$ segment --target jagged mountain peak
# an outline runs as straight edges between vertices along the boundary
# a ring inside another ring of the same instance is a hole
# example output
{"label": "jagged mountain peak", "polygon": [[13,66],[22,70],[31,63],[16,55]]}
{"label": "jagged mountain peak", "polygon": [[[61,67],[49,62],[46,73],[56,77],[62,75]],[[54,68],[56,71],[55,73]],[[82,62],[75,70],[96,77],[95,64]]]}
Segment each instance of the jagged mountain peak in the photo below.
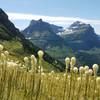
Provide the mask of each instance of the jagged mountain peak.
{"label": "jagged mountain peak", "polygon": [[43,23],[47,23],[42,20],[43,19],[35,20],[34,19],[30,21],[30,24],[31,26],[36,24]]}
{"label": "jagged mountain peak", "polygon": [[83,25],[85,25],[87,24],[81,21],[76,21],[72,23],[71,26]]}
{"label": "jagged mountain peak", "polygon": [[67,28],[62,32],[59,33],[59,35],[66,36],[64,35],[76,34],[80,35],[78,34],[84,34],[85,35],[86,34],[90,35],[88,34],[92,35],[96,35],[96,34],[93,27],[89,24],[83,23],[85,22],[77,21],[73,23]]}
{"label": "jagged mountain peak", "polygon": [[4,22],[4,20],[8,20],[8,16],[0,7],[0,20],[1,18]]}
{"label": "jagged mountain peak", "polygon": [[94,47],[100,47],[100,42],[98,37],[94,30],[94,29],[90,24],[86,24],[86,23],[79,21],[77,21],[75,22],[68,27],[70,28],[65,29],[65,31],[59,34],[73,49],[74,50],[86,50],[90,49]]}
{"label": "jagged mountain peak", "polygon": [[86,23],[79,21],[77,21],[73,23],[69,26],[68,30],[69,29],[77,30],[80,29],[92,29],[93,30],[92,26],[90,24],[86,24]]}
{"label": "jagged mountain peak", "polygon": [[40,20],[31,20],[31,21],[28,27],[23,30],[22,32],[26,37],[30,37],[32,33],[35,33],[35,31],[38,35],[38,33],[43,34],[46,32],[46,33],[50,32],[48,33],[55,34],[59,32],[62,32],[63,31],[63,27],[58,26],[53,24],[51,24],[42,20],[43,19],[38,19]]}

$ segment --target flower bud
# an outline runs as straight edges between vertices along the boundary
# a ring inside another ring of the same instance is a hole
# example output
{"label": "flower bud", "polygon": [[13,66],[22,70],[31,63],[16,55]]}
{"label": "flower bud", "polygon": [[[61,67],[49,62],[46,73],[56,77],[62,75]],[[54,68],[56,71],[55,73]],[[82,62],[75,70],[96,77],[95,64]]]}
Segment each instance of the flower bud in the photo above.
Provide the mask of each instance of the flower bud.
{"label": "flower bud", "polygon": [[39,50],[38,53],[39,58],[43,58],[44,52],[41,50]]}
{"label": "flower bud", "polygon": [[85,66],[84,69],[86,71],[90,70],[89,69],[89,66]]}
{"label": "flower bud", "polygon": [[92,67],[95,75],[96,73],[97,75],[97,72],[99,68],[100,67],[96,64],[95,63]]}
{"label": "flower bud", "polygon": [[7,56],[10,54],[8,53],[10,52],[6,51],[3,53]]}
{"label": "flower bud", "polygon": [[43,72],[40,74],[43,76],[45,76],[45,73]]}
{"label": "flower bud", "polygon": [[89,70],[86,70],[85,72],[85,76],[89,76],[90,75]]}
{"label": "flower bud", "polygon": [[37,60],[35,56],[33,55],[31,55],[31,62],[36,65],[37,64]]}
{"label": "flower bud", "polygon": [[78,73],[78,68],[76,67],[73,68],[74,73]]}
{"label": "flower bud", "polygon": [[84,69],[82,65],[79,69],[80,74],[83,74],[84,73]]}
{"label": "flower bud", "polygon": [[28,57],[24,57],[24,62],[28,63],[29,60]]}
{"label": "flower bud", "polygon": [[73,57],[71,59],[71,64],[74,65],[76,64],[76,59],[77,58]]}
{"label": "flower bud", "polygon": [[79,83],[81,81],[81,77],[78,77],[77,80]]}
{"label": "flower bud", "polygon": [[70,58],[66,57],[68,58],[65,58],[65,61],[66,65],[69,65],[70,61]]}
{"label": "flower bud", "polygon": [[89,69],[88,72],[91,77],[93,73],[93,70],[91,69]]}
{"label": "flower bud", "polygon": [[51,74],[54,74],[54,71],[52,69]]}
{"label": "flower bud", "polygon": [[59,77],[57,75],[56,80],[59,80]]}
{"label": "flower bud", "polygon": [[2,51],[4,47],[2,47],[4,46],[0,44],[0,51]]}

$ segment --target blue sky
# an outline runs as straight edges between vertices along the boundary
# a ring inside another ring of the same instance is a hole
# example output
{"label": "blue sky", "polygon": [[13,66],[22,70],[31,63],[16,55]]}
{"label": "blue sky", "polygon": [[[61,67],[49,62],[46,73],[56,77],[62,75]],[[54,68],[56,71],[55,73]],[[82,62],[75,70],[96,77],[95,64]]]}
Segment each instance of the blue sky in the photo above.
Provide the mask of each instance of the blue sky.
{"label": "blue sky", "polygon": [[[100,8],[100,0],[0,0],[0,6],[4,11],[8,13],[9,17],[14,23],[18,28],[22,29],[26,27],[31,19],[37,19],[42,18],[46,21],[66,27],[74,21],[77,20],[85,21],[83,22],[89,23],[95,28],[96,32],[100,34],[100,28],[99,30],[100,24],[100,12],[99,14]],[[25,19],[23,16],[29,17]],[[59,19],[55,21],[54,21],[57,17]]]}

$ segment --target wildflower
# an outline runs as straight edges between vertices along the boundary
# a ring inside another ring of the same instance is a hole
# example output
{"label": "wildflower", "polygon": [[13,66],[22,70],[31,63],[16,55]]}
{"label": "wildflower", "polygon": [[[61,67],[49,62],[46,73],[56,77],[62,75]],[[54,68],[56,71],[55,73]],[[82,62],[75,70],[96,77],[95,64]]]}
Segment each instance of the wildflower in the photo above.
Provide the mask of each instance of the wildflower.
{"label": "wildflower", "polygon": [[13,62],[7,62],[7,67],[17,67],[19,65]]}
{"label": "wildflower", "polygon": [[2,47],[4,46],[0,44],[0,51],[2,51],[4,47]]}
{"label": "wildflower", "polygon": [[70,62],[70,58],[67,57],[65,60],[65,63],[68,65]]}
{"label": "wildflower", "polygon": [[86,71],[90,70],[89,69],[89,66],[85,66],[84,69]]}
{"label": "wildflower", "polygon": [[57,75],[56,80],[59,80],[59,77]]}
{"label": "wildflower", "polygon": [[96,64],[95,63],[92,67],[94,72],[94,75],[96,75],[99,68],[100,67]]}
{"label": "wildflower", "polygon": [[91,69],[89,69],[88,72],[90,76],[93,74],[93,70]]}
{"label": "wildflower", "polygon": [[43,67],[41,67],[41,71],[43,74]]}
{"label": "wildflower", "polygon": [[41,50],[39,50],[38,53],[39,58],[43,58],[44,52]]}
{"label": "wildflower", "polygon": [[8,53],[10,52],[6,51],[3,53],[7,56],[10,54]]}
{"label": "wildflower", "polygon": [[89,76],[89,71],[87,71],[89,70],[85,71],[85,76]]}
{"label": "wildflower", "polygon": [[24,57],[24,62],[28,63],[27,62],[29,61],[28,57]]}
{"label": "wildflower", "polygon": [[71,61],[72,66],[74,66],[76,63],[76,59],[77,58],[73,57],[72,56]]}
{"label": "wildflower", "polygon": [[74,73],[78,73],[78,68],[76,67],[73,68]]}
{"label": "wildflower", "polygon": [[66,73],[64,73],[63,75],[65,78],[66,74]]}
{"label": "wildflower", "polygon": [[77,80],[79,83],[81,81],[81,77],[78,77]]}
{"label": "wildflower", "polygon": [[28,57],[24,57],[25,66],[27,67],[27,71],[29,71],[29,64],[28,66],[29,61]]}
{"label": "wildflower", "polygon": [[84,69],[82,65],[79,69],[80,74],[83,74],[84,73]]}
{"label": "wildflower", "polygon": [[35,65],[37,64],[37,60],[35,56],[33,55],[31,55],[31,63]]}
{"label": "wildflower", "polygon": [[45,76],[45,73],[43,72],[40,74],[43,76]]}
{"label": "wildflower", "polygon": [[54,74],[54,71],[51,71],[51,74]]}

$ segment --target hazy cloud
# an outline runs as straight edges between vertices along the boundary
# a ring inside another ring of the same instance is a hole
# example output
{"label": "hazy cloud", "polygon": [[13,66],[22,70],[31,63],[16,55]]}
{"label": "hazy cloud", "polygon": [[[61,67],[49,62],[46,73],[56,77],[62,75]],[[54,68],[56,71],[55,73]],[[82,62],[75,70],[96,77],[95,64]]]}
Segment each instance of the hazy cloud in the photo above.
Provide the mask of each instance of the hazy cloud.
{"label": "hazy cloud", "polygon": [[55,24],[64,25],[64,26],[72,23],[75,21],[80,21],[91,24],[96,25],[100,25],[100,20],[92,20],[79,18],[69,17],[55,17],[51,16],[37,15],[28,14],[14,13],[9,13],[8,11],[7,15],[8,13],[9,19],[14,20],[33,20],[31,19],[37,20],[41,18],[45,21]]}

